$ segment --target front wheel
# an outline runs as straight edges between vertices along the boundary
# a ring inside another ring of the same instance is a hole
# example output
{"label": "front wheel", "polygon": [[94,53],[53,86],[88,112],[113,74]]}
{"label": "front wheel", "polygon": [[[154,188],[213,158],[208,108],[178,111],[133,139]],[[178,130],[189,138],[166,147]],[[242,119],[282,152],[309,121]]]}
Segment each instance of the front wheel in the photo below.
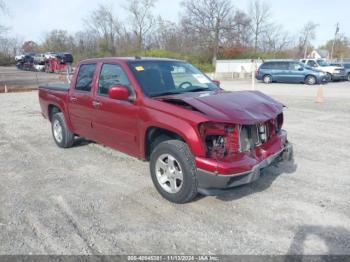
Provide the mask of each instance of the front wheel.
{"label": "front wheel", "polygon": [[150,170],[153,183],[160,194],[166,199],[171,202],[181,204],[189,202],[197,195],[198,189],[198,184],[196,174],[196,170],[194,158],[186,143],[178,140],[167,140],[157,145],[157,146],[153,151],[150,158]]}
{"label": "front wheel", "polygon": [[328,81],[332,81],[333,79],[333,78],[332,74],[328,73],[327,74]]}
{"label": "front wheel", "polygon": [[315,85],[317,82],[316,77],[312,76],[307,76],[305,80],[305,83],[308,85]]}

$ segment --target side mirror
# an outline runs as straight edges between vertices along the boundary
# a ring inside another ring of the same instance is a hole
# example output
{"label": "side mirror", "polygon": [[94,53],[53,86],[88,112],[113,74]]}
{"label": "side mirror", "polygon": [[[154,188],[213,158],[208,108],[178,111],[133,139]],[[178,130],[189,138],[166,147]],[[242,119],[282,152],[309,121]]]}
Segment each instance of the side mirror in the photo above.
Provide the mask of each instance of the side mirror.
{"label": "side mirror", "polygon": [[305,69],[302,67],[301,67],[297,70],[302,71]]}
{"label": "side mirror", "polygon": [[129,92],[127,88],[123,86],[119,85],[117,86],[113,86],[109,88],[108,94],[111,99],[127,101],[129,100]]}
{"label": "side mirror", "polygon": [[219,87],[220,87],[221,83],[219,80],[212,80],[213,83]]}

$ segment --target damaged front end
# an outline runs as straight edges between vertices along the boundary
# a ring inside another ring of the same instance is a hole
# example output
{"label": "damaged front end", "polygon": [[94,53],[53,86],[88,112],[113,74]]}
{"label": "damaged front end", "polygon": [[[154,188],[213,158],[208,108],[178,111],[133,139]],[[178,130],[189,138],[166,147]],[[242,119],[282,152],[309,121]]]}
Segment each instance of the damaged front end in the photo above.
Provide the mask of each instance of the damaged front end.
{"label": "damaged front end", "polygon": [[205,150],[205,158],[196,158],[197,167],[198,169],[199,187],[202,194],[211,195],[214,191],[216,195],[218,190],[230,188],[249,183],[254,181],[260,177],[260,170],[270,165],[274,162],[282,160],[291,160],[293,153],[292,146],[288,143],[286,131],[282,130],[283,122],[283,113],[280,113],[278,116],[267,121],[251,125],[217,123],[207,122],[199,125],[199,130]]}

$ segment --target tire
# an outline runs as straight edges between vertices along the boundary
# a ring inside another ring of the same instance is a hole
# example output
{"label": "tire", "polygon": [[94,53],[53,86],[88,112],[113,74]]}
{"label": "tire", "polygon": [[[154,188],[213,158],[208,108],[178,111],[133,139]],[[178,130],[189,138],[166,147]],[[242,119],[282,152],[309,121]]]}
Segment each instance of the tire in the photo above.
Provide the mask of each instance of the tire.
{"label": "tire", "polygon": [[315,76],[310,75],[306,77],[305,82],[307,85],[313,85],[317,84],[317,80]]}
{"label": "tire", "polygon": [[272,76],[270,75],[265,75],[263,78],[263,82],[266,84],[268,84],[272,83]]}
{"label": "tire", "polygon": [[327,77],[329,82],[333,80],[333,78],[332,74],[328,73],[327,72]]}
{"label": "tire", "polygon": [[74,142],[74,134],[68,129],[66,124],[65,121],[64,116],[62,112],[61,112],[54,114],[51,121],[52,129],[52,133],[54,140],[58,147],[63,148],[68,148],[73,146]]}
{"label": "tire", "polygon": [[350,73],[348,73],[347,77],[347,81],[350,81]]}
{"label": "tire", "polygon": [[150,172],[153,183],[157,190],[164,198],[173,203],[182,204],[189,202],[197,195],[198,189],[198,183],[196,173],[196,168],[194,158],[187,145],[187,144],[179,140],[168,140],[158,144],[151,154],[150,161]]}

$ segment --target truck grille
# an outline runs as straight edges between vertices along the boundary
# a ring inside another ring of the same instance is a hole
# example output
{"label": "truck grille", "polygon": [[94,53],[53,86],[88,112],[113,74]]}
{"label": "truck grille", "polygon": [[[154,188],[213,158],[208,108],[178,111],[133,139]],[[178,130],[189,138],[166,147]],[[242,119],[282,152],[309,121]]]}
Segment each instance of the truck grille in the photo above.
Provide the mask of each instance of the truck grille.
{"label": "truck grille", "polygon": [[260,145],[265,143],[271,139],[274,135],[280,131],[280,126],[276,123],[278,122],[278,118],[276,119],[272,119],[262,124],[252,125],[245,125],[241,126],[240,133],[240,147],[242,152],[246,152],[251,150]]}

